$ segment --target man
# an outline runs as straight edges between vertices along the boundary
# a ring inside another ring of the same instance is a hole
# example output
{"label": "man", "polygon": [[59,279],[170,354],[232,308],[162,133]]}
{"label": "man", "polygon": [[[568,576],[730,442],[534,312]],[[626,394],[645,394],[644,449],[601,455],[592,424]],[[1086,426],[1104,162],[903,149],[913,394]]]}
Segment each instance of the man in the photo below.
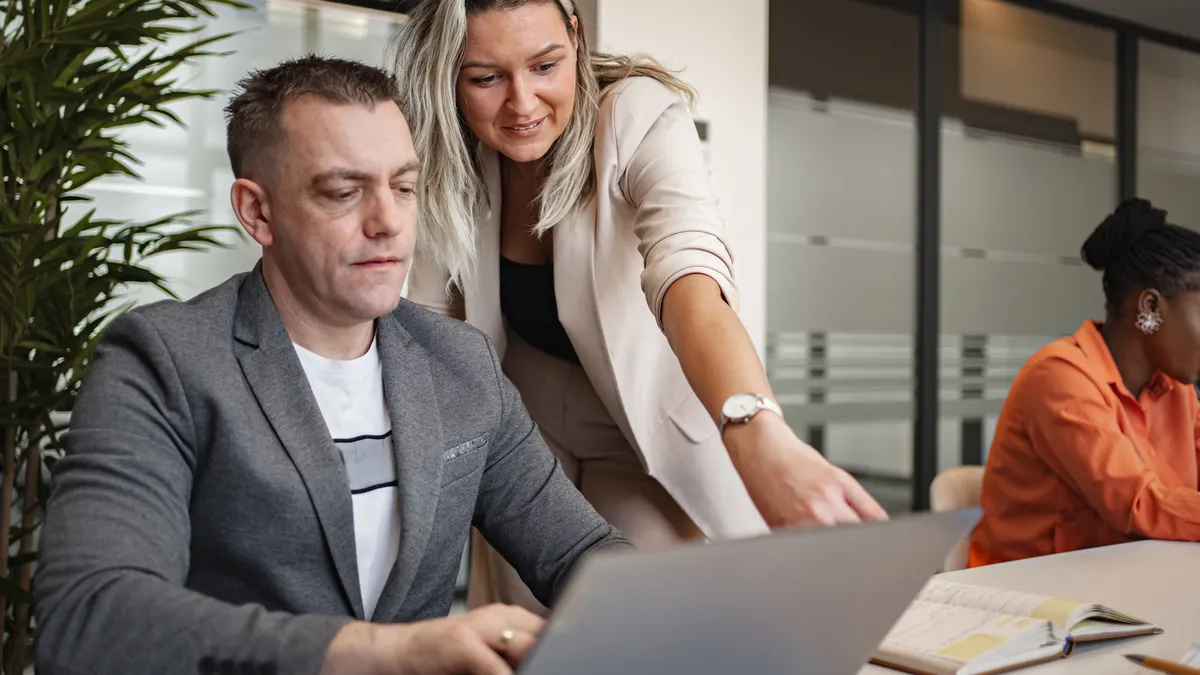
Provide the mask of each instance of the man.
{"label": "man", "polygon": [[307,57],[249,76],[228,108],[228,149],[236,178],[230,197],[243,229],[264,248],[260,264],[186,303],[164,302],[132,310],[114,321],[102,337],[75,408],[47,511],[38,576],[39,673],[323,673],[504,673],[534,641],[542,620],[514,607],[493,606],[447,620],[454,583],[472,524],[511,562],[544,602],[550,602],[582,555],[629,544],[596,514],[560,471],[481,332],[400,301],[416,233],[418,162],[392,79],[377,69],[342,60]]}

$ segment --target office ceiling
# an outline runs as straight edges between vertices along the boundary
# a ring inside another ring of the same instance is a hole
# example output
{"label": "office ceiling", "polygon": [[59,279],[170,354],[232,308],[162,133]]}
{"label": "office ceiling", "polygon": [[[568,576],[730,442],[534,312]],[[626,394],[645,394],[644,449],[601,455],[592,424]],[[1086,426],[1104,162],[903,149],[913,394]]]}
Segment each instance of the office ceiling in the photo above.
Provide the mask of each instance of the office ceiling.
{"label": "office ceiling", "polygon": [[1058,0],[1059,2],[1101,13],[1126,21],[1200,40],[1200,0]]}

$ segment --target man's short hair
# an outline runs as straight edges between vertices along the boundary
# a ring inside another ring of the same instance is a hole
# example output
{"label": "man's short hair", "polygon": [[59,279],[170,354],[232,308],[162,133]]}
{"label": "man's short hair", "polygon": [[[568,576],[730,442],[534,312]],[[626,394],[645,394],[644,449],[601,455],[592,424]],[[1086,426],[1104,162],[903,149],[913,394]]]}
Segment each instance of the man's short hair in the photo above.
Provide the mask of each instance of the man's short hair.
{"label": "man's short hair", "polygon": [[301,58],[284,61],[270,69],[253,71],[237,83],[238,91],[225,108],[227,123],[227,151],[235,177],[242,178],[255,168],[253,163],[264,158],[285,138],[282,119],[285,103],[310,94],[331,103],[364,105],[369,108],[382,101],[398,101],[399,94],[395,77],[380,69],[353,60],[309,55]]}

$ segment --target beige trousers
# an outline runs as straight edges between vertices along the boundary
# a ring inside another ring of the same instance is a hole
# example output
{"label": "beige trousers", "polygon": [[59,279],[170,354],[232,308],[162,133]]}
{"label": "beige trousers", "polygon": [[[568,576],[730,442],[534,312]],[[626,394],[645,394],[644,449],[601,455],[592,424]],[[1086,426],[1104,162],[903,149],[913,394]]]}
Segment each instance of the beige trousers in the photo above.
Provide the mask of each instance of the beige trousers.
{"label": "beige trousers", "polygon": [[[552,452],[561,462],[565,473],[602,517],[621,532],[639,549],[661,548],[703,535],[656,479],[646,474],[633,448],[608,413],[581,367],[541,352],[510,331],[502,369],[521,393],[522,399]],[[543,616],[549,611],[536,600],[510,565],[475,532],[472,537],[467,608],[474,608],[493,602],[518,605]]]}

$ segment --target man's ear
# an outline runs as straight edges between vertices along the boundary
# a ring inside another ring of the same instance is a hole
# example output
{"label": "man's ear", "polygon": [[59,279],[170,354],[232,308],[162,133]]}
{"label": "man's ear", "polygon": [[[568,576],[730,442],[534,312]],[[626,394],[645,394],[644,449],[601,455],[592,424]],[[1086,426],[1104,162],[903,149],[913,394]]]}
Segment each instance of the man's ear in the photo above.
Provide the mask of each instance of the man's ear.
{"label": "man's ear", "polygon": [[273,245],[273,234],[270,222],[270,207],[266,192],[260,184],[246,178],[240,178],[235,180],[231,188],[231,205],[241,225],[248,235],[264,248]]}

